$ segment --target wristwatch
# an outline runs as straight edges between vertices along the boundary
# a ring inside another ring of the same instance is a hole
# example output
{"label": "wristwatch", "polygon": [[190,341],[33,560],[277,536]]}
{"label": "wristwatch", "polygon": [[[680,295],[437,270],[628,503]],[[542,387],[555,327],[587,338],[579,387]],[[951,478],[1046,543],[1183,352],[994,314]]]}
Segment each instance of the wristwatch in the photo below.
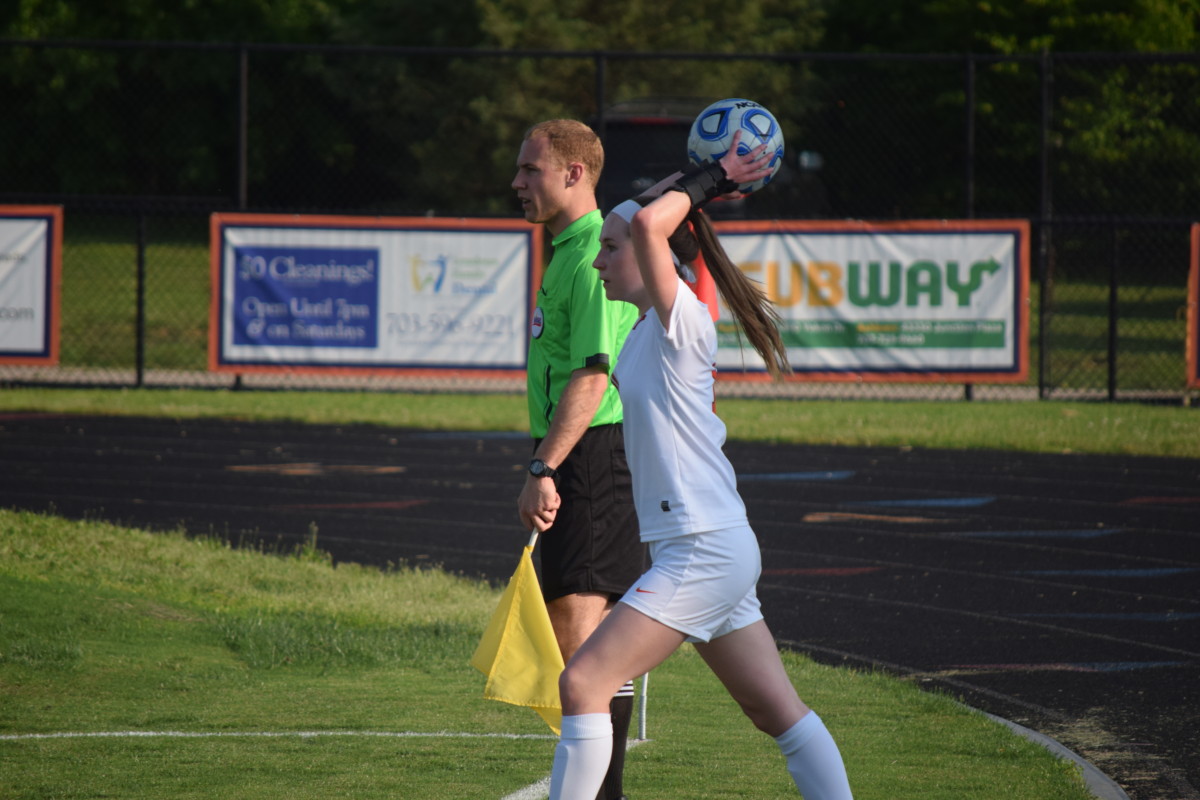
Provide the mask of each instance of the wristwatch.
{"label": "wristwatch", "polygon": [[558,471],[550,467],[542,459],[533,459],[530,463],[528,470],[530,474],[536,478],[549,478],[555,481],[558,477]]}

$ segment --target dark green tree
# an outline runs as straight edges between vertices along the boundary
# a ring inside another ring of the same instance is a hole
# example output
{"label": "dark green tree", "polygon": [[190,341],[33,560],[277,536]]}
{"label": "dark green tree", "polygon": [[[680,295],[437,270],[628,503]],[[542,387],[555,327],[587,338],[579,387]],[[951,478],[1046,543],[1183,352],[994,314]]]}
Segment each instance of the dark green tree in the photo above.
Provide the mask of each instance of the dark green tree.
{"label": "dark green tree", "polygon": [[[752,59],[715,62],[660,60],[652,56],[661,52],[794,53],[810,48],[820,39],[819,11],[810,0],[756,0],[733,7],[708,0],[687,3],[633,0],[548,2],[544,0],[482,0],[458,8],[453,18],[435,15],[422,21],[423,41],[415,41],[412,17],[395,12],[396,4],[367,0],[342,17],[335,35],[339,40],[472,49],[471,55],[418,54],[377,59],[328,74],[339,96],[349,97],[374,137],[376,154],[370,166],[380,186],[392,187],[390,196],[378,198],[384,207],[418,212],[512,214],[515,209],[509,187],[523,130],[538,120],[561,116],[592,121],[604,107],[641,97],[684,97],[697,109],[722,96],[750,94],[775,109],[790,130],[796,128],[804,94],[795,90],[802,70],[789,64],[774,64]],[[598,68],[605,74],[605,98],[596,98]],[[620,54],[601,65],[594,54],[610,50]]]}
{"label": "dark green tree", "polygon": [[[0,49],[0,96],[12,117],[23,122],[0,129],[0,190],[27,193],[233,197],[235,192],[237,59],[232,49],[128,47],[80,44],[69,47],[12,46]],[[160,0],[14,0],[0,14],[0,31],[9,38],[52,43],[61,40],[231,42],[325,41],[333,19],[329,5],[318,0],[167,2]]]}
{"label": "dark green tree", "polygon": [[[748,0],[735,6],[704,0],[690,2],[495,0],[437,5],[409,0],[215,0],[203,3],[169,3],[162,0],[17,0],[0,19],[5,36],[36,41],[79,39],[211,43],[213,48],[9,47],[0,51],[0,90],[25,124],[0,134],[0,191],[96,194],[181,194],[232,198],[236,147],[236,89],[238,54],[228,42],[328,44],[339,48],[305,52],[281,48],[252,48],[249,54],[250,205],[261,208],[370,209],[410,213],[513,213],[509,184],[516,147],[526,126],[549,115],[592,119],[603,106],[646,96],[684,96],[697,103],[731,95],[751,95],[775,109],[789,132],[799,137],[805,109],[804,71],[793,64],[743,60],[711,62],[657,60],[652,55],[665,51],[792,53],[813,48],[821,36],[818,0]],[[628,55],[605,63],[605,98],[596,98],[598,61],[591,54],[608,48]],[[517,49],[576,55],[516,56]],[[472,52],[430,52],[430,48],[467,48]]]}
{"label": "dark green tree", "polygon": [[[1200,0],[1016,0],[1004,3],[981,3],[974,0],[898,0],[886,4],[863,0],[830,0],[822,49],[841,52],[1013,56],[1009,61],[980,61],[976,71],[976,213],[1033,215],[1039,211],[1040,108],[1041,52],[1053,54],[1052,152],[1054,209],[1073,214],[1184,214],[1200,205],[1200,191],[1190,177],[1200,172],[1200,115],[1191,99],[1197,76],[1196,62],[1140,60],[1127,54],[1194,53],[1200,46]],[[938,68],[881,63],[865,75],[853,67],[825,69],[832,103],[830,145],[831,157],[851,159],[854,151],[883,152],[879,169],[859,170],[852,181],[871,195],[893,195],[899,215],[958,213],[966,206],[961,185],[966,156],[962,133],[966,111],[963,76],[950,67],[942,80],[932,78]],[[929,148],[907,131],[890,140],[862,138],[880,119],[920,119],[936,132],[925,141],[941,143]],[[903,181],[880,180],[903,163],[913,165]],[[861,89],[876,83],[888,87],[873,98]],[[920,175],[919,163],[931,166],[930,174]]]}

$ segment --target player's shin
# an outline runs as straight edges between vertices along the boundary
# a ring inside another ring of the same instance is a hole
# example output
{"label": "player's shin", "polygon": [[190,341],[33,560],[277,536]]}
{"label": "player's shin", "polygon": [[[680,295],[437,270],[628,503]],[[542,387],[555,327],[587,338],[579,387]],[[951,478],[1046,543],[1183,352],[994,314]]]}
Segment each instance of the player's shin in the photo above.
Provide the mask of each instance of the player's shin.
{"label": "player's shin", "polygon": [[816,713],[810,711],[791,728],[775,738],[787,761],[788,770],[805,800],[853,800],[840,752],[834,740]]}
{"label": "player's shin", "polygon": [[602,783],[609,764],[612,748],[612,727],[610,714],[605,713],[563,716],[559,743],[556,748],[551,777],[549,800],[575,800],[586,797],[594,797]]}

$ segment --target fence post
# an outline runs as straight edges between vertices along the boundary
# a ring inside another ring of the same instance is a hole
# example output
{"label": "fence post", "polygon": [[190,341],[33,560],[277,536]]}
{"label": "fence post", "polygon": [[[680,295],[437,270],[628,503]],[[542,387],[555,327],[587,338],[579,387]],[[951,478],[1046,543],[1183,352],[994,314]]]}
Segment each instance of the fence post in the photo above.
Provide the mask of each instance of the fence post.
{"label": "fence post", "polygon": [[976,152],[976,131],[975,108],[976,84],[976,66],[973,54],[967,54],[965,68],[965,84],[964,88],[965,100],[965,161],[964,194],[965,215],[969,219],[975,218],[975,180],[974,163]]}
{"label": "fence post", "polygon": [[1108,402],[1114,402],[1117,398],[1118,321],[1119,309],[1118,305],[1119,283],[1119,255],[1120,239],[1117,227],[1111,229],[1111,244],[1109,278],[1108,317],[1108,377]]}
{"label": "fence post", "polygon": [[596,117],[601,130],[597,132],[602,138],[604,132],[606,99],[607,59],[603,53],[597,53],[594,58],[595,70],[595,81]]}
{"label": "fence post", "polygon": [[1050,183],[1050,160],[1052,109],[1052,61],[1048,50],[1044,49],[1041,54],[1039,75],[1041,92],[1040,185],[1040,213],[1038,247],[1038,256],[1040,275],[1038,398],[1045,399],[1047,395],[1047,361],[1049,332],[1047,323],[1049,319],[1048,306],[1052,283],[1050,251],[1050,237],[1052,229],[1052,195]]}
{"label": "fence post", "polygon": [[243,42],[237,46],[237,99],[236,120],[237,128],[236,135],[237,163],[236,168],[237,206],[238,210],[246,210],[248,203],[248,73],[248,48]]}
{"label": "fence post", "polygon": [[[595,132],[602,142],[606,142],[606,99],[607,59],[603,53],[596,53],[594,59],[595,83],[594,87],[596,108],[595,121]],[[602,170],[597,188],[598,197],[607,197],[605,172]]]}
{"label": "fence post", "polygon": [[146,212],[142,208],[138,213],[136,244],[135,310],[135,357],[136,387],[140,388],[144,386],[146,329],[145,322],[145,259],[146,237]]}
{"label": "fence post", "polygon": [[[975,121],[976,67],[973,54],[969,53],[965,55],[965,70],[964,81],[965,113],[964,128],[965,140],[964,209],[966,218],[971,219],[975,217],[975,177],[974,170],[976,129]],[[974,399],[974,385],[967,382],[964,386],[964,400],[969,401]]]}

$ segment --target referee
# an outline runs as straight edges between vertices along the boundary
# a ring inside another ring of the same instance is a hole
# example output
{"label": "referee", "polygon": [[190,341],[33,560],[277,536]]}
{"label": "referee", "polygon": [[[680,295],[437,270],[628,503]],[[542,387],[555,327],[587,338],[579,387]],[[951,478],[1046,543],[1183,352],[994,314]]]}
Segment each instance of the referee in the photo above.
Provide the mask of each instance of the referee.
{"label": "referee", "polygon": [[[536,297],[527,367],[527,396],[534,451],[517,507],[524,526],[541,532],[542,587],[551,622],[566,663],[645,569],[644,545],[640,544],[629,469],[626,463],[620,398],[609,380],[619,352],[637,314],[633,305],[607,300],[593,264],[598,252],[602,220],[594,193],[605,159],[597,134],[581,122],[551,119],[529,128],[521,145],[513,186],[528,221],[546,225],[554,250]],[[625,745],[632,715],[633,685],[628,681],[610,702],[614,744],[607,773],[597,800],[621,800]]]}

